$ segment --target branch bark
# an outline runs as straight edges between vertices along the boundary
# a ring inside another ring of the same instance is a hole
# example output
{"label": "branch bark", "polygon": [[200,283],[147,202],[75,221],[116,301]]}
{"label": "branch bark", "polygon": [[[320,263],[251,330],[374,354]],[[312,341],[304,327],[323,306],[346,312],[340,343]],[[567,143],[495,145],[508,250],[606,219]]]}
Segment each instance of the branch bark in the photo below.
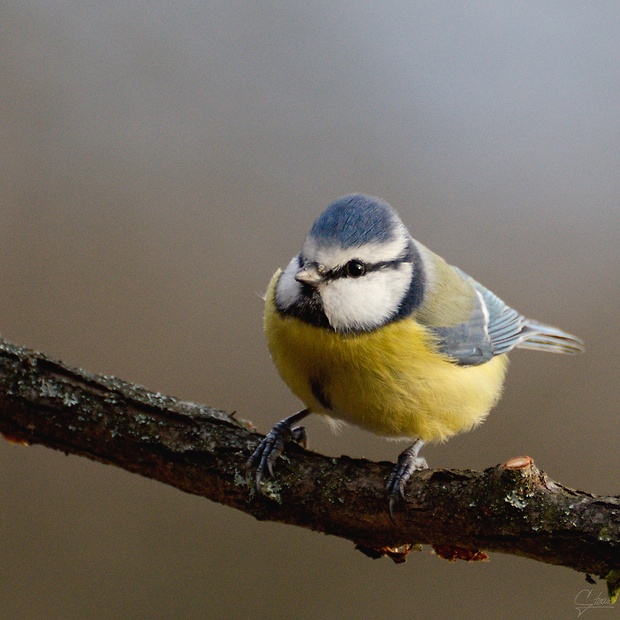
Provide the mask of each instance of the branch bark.
{"label": "branch bark", "polygon": [[264,484],[261,493],[256,492],[244,465],[261,438],[247,422],[236,420],[225,412],[150,391],[114,377],[96,375],[67,366],[40,353],[0,340],[0,431],[9,441],[42,445],[120,467],[251,514],[257,518],[291,524],[349,539],[370,556],[388,555],[401,562],[414,544],[430,544],[441,557],[475,560],[487,557],[480,549],[508,553],[570,568],[606,579],[612,595],[617,593],[620,580],[620,497],[597,496],[563,487],[538,470],[530,457],[519,457],[481,472],[466,470],[426,470],[413,475],[405,501],[398,505],[394,524],[387,515],[384,485],[393,465],[343,457],[336,460],[290,445],[278,463],[277,478]]}

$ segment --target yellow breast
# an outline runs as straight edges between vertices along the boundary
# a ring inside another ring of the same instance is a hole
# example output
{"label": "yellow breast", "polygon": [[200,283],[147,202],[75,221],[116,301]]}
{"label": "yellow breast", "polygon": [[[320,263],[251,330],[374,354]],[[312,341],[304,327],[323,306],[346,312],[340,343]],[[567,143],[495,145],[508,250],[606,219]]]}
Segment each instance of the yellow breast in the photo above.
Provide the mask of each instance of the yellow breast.
{"label": "yellow breast", "polygon": [[456,433],[468,430],[483,421],[500,396],[507,365],[506,355],[498,356],[483,365],[467,367],[458,366],[436,351],[428,331],[412,319],[399,320],[373,331],[356,334],[339,334],[328,329],[312,326],[296,318],[281,315],[274,306],[275,287],[280,274],[279,269],[271,280],[266,296],[265,329],[268,345],[278,371],[291,390],[311,411],[341,419],[381,435],[392,437],[419,437],[427,441],[441,441]]}

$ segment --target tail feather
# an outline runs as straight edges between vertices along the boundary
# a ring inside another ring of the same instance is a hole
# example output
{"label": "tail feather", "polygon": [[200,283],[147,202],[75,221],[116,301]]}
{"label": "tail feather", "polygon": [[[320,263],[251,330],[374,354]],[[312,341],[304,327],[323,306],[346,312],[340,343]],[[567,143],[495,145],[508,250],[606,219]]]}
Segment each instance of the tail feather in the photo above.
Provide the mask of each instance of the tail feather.
{"label": "tail feather", "polygon": [[585,351],[584,343],[581,339],[564,331],[549,325],[532,320],[526,319],[521,335],[522,341],[516,346],[518,348],[565,354],[577,354]]}

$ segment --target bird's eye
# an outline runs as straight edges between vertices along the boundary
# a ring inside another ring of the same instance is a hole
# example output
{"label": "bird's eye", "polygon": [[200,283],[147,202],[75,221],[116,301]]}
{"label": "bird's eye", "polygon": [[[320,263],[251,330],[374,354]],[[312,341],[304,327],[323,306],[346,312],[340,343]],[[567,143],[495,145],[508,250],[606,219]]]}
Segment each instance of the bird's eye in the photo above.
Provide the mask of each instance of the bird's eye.
{"label": "bird's eye", "polygon": [[346,275],[353,278],[357,278],[365,274],[366,270],[365,264],[359,260],[353,260],[349,261],[345,266]]}

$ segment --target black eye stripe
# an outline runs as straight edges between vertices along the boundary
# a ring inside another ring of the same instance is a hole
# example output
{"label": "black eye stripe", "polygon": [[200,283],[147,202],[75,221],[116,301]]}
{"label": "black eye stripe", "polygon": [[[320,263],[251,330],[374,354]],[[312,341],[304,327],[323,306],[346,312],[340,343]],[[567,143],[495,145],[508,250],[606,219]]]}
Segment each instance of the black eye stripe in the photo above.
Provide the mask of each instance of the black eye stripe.
{"label": "black eye stripe", "polygon": [[[325,272],[325,280],[334,280],[340,278],[352,278],[359,277],[368,273],[385,269],[395,269],[404,263],[411,263],[412,261],[404,259],[400,259],[389,261],[380,261],[373,263],[365,263],[364,261],[357,259],[353,259],[346,264]],[[364,266],[364,271],[358,276],[352,276],[349,272],[349,264],[352,262],[357,262]]]}

